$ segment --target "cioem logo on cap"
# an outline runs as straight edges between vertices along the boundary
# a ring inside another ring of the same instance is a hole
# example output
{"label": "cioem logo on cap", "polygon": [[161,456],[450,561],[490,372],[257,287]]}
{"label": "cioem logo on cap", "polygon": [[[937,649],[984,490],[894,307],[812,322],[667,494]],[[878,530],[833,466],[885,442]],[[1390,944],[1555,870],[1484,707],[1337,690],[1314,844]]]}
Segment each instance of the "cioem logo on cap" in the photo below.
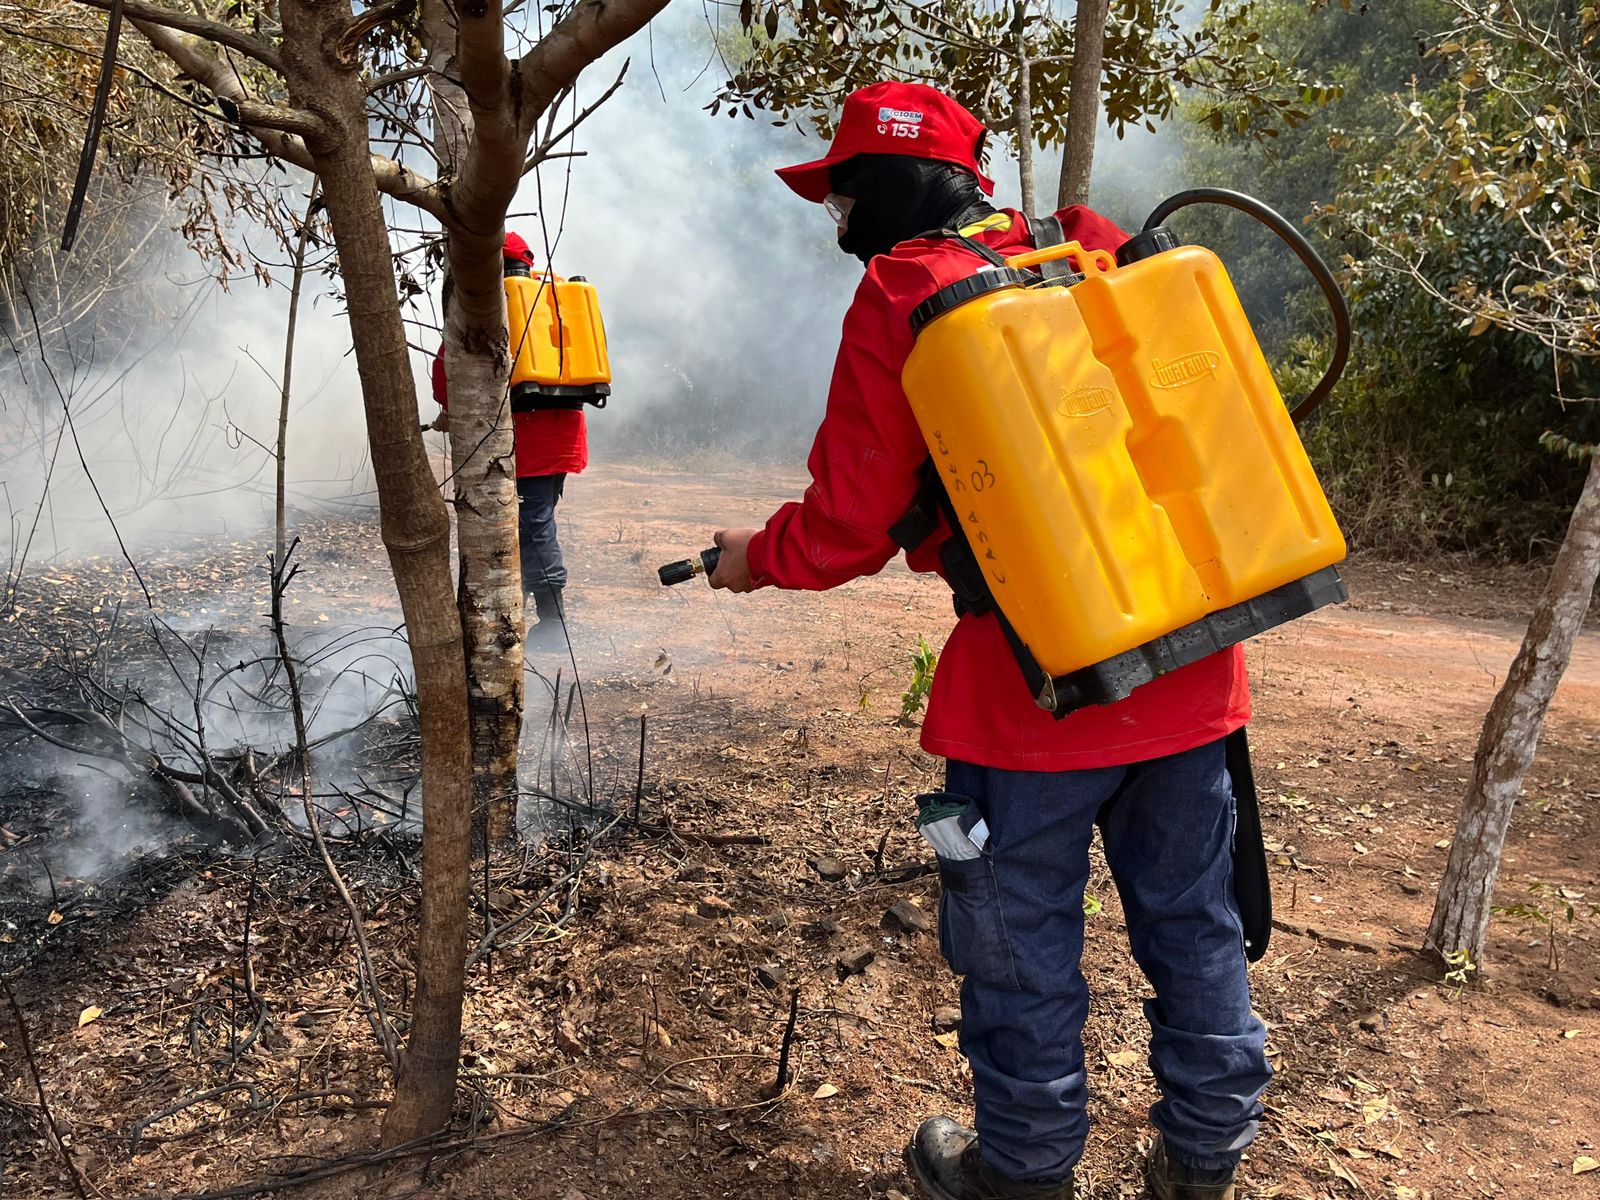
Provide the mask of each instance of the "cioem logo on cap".
{"label": "cioem logo on cap", "polygon": [[901,110],[890,107],[880,107],[878,111],[878,120],[885,123],[892,122],[899,122],[919,124],[924,120],[925,115],[922,111]]}

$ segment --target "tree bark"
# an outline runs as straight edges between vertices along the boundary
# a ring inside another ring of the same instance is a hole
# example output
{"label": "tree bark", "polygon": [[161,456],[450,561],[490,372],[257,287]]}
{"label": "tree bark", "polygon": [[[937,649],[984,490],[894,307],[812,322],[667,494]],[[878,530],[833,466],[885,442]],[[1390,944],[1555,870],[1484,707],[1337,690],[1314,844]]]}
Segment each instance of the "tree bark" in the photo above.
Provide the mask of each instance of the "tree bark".
{"label": "tree bark", "polygon": [[[510,363],[502,271],[503,217],[515,192],[526,143],[518,134],[505,91],[510,68],[503,52],[503,15],[497,3],[456,13],[439,0],[426,0],[423,9],[435,122],[435,149],[445,178],[452,223],[448,228],[449,302],[446,309],[445,340],[451,407],[450,443],[457,523],[458,603],[462,622],[473,741],[473,851],[478,855],[515,841],[519,756],[524,694],[524,593],[520,576],[513,420],[507,400]],[[484,181],[470,150],[480,138],[496,145],[495,162],[515,164]]]}
{"label": "tree bark", "polygon": [[1078,0],[1075,27],[1073,59],[1068,96],[1068,119],[1058,191],[1057,208],[1087,203],[1097,134],[1100,121],[1104,46],[1109,0]]}
{"label": "tree bark", "polygon": [[1595,454],[1546,587],[1537,604],[1520,649],[1486,717],[1475,756],[1474,774],[1463,804],[1426,938],[1426,947],[1445,958],[1465,954],[1472,964],[1481,963],[1504,843],[1522,781],[1535,756],[1545,714],[1568,663],[1600,573],[1600,453]]}
{"label": "tree bark", "polygon": [[425,452],[415,411],[415,392],[390,246],[369,150],[364,91],[355,63],[335,56],[340,35],[350,19],[348,0],[282,0],[284,76],[293,102],[321,116],[323,129],[306,143],[323,188],[338,257],[364,403],[370,452],[379,495],[381,532],[392,565],[413,661],[421,721],[424,830],[421,903],[412,1019],[395,1097],[382,1125],[385,1143],[394,1144],[443,1128],[453,1103],[462,1016],[469,860],[471,759],[462,637],[449,568],[449,521]]}

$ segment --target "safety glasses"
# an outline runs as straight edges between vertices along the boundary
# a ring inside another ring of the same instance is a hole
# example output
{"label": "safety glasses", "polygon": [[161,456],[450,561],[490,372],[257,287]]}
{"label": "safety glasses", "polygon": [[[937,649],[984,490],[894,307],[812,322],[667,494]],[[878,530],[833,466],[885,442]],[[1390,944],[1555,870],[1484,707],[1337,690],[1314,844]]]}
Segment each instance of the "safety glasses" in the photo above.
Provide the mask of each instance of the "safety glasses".
{"label": "safety glasses", "polygon": [[842,234],[847,228],[849,214],[855,202],[853,197],[845,196],[835,193],[830,193],[824,198],[823,206]]}

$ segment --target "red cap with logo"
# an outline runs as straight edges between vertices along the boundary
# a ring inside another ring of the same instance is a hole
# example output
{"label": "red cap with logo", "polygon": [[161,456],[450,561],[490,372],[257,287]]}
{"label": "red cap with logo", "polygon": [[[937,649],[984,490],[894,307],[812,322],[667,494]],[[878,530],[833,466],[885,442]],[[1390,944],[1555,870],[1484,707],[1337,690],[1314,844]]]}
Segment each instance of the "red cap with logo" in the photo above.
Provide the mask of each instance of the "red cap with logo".
{"label": "red cap with logo", "polygon": [[779,169],[776,173],[792,190],[809,201],[821,203],[830,191],[829,168],[858,154],[889,154],[910,156],[951,163],[973,171],[986,195],[993,192],[994,184],[981,170],[979,158],[987,130],[977,118],[955,100],[929,85],[885,81],[860,89],[846,98],[831,147],[823,159]]}
{"label": "red cap with logo", "polygon": [[504,243],[503,254],[504,258],[523,262],[531,268],[534,262],[533,255],[526,241],[519,235],[513,232],[506,234]]}

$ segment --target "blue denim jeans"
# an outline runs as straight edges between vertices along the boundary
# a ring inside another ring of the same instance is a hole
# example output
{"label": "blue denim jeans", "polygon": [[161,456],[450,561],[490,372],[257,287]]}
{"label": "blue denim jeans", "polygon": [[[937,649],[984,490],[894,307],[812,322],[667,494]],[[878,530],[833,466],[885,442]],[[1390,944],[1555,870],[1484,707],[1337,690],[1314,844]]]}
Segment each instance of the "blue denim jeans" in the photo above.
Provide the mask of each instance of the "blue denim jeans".
{"label": "blue denim jeans", "polygon": [[1061,1181],[1081,1157],[1088,1128],[1083,1031],[1090,992],[1079,967],[1084,939],[1083,898],[1089,872],[1088,852],[1096,823],[1124,910],[1133,955],[1155,993],[1143,1006],[1151,1031],[1150,1064],[1162,1095],[1149,1116],[1176,1158],[1194,1167],[1217,1169],[1233,1166],[1257,1132],[1271,1070],[1264,1055],[1265,1029],[1251,1011],[1240,921],[1232,887],[1233,798],[1221,741],[1185,753],[1120,767],[1067,772],[1011,772],[950,761],[946,790],[975,804],[988,824],[990,840],[983,856],[962,862],[941,861],[939,934],[942,953],[963,980],[961,1047],[971,1066],[982,1155],[992,1168],[1013,1179]]}
{"label": "blue denim jeans", "polygon": [[520,555],[523,589],[526,594],[536,594],[548,588],[565,588],[568,578],[557,536],[555,509],[564,491],[565,473],[518,478]]}

